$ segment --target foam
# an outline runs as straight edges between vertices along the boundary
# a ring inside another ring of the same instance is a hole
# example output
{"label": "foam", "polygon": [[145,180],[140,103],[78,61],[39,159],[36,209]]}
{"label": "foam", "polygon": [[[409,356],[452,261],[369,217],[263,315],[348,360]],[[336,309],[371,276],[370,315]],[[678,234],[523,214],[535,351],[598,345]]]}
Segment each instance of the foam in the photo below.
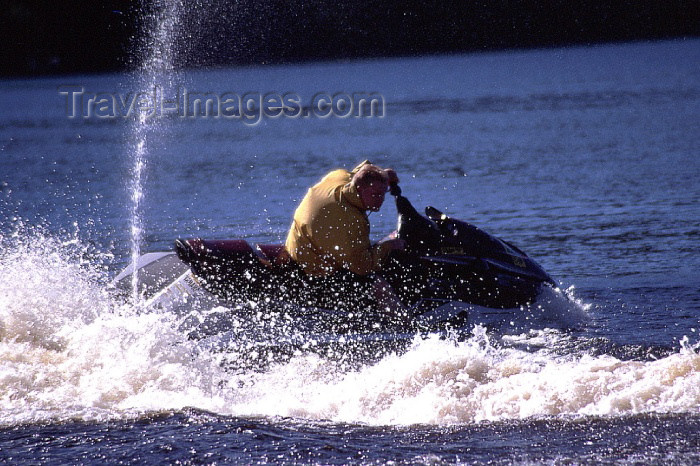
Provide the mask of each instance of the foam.
{"label": "foam", "polygon": [[561,355],[554,351],[524,350],[507,342],[528,341],[549,349],[568,337],[566,332],[541,329],[496,340],[478,325],[465,341],[434,337],[416,337],[407,352],[386,355],[374,364],[350,368],[317,354],[298,354],[287,361],[269,366],[264,372],[247,369],[228,371],[221,366],[226,357],[247,351],[235,337],[226,342],[225,347],[200,345],[178,329],[184,320],[167,313],[145,312],[110,295],[105,270],[84,260],[78,243],[69,245],[43,235],[23,237],[3,248],[0,264],[0,422],[5,425],[53,419],[121,419],[149,412],[193,407],[225,415],[244,416],[281,416],[383,425],[432,424],[449,425],[491,420],[554,416],[615,416],[654,412],[693,413],[700,412],[700,354],[687,338],[676,353],[654,361],[623,361],[608,355],[595,356],[580,352]]}
{"label": "foam", "polygon": [[[627,415],[652,412],[697,412],[700,405],[700,355],[686,349],[661,360],[648,362],[621,361],[609,356],[560,357],[492,347],[483,328],[476,328],[474,337],[465,342],[457,343],[435,337],[417,340],[406,354],[388,356],[377,364],[358,371],[340,375],[329,382],[314,378],[312,373],[302,373],[300,379],[277,379],[285,372],[295,372],[286,367],[283,372],[274,371],[261,377],[259,383],[273,389],[245,406],[250,414],[283,415],[348,422],[388,425],[431,424],[459,424],[487,420],[520,419],[532,417],[592,415]],[[314,366],[309,360],[291,362],[299,372]]]}

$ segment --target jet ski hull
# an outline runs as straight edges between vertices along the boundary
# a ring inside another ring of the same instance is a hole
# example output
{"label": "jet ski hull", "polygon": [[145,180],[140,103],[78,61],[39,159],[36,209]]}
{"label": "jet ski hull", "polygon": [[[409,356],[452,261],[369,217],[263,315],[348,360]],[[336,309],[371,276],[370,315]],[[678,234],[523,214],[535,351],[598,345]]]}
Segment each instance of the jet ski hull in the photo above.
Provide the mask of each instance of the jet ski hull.
{"label": "jet ski hull", "polygon": [[[468,223],[450,218],[430,206],[424,216],[418,214],[406,198],[395,192],[399,221],[395,236],[406,240],[406,250],[393,252],[381,273],[404,305],[405,311],[397,313],[379,309],[374,301],[356,292],[356,282],[346,273],[340,282],[330,284],[328,289],[314,288],[281,245],[251,244],[241,239],[212,240],[197,238],[175,240],[175,252],[142,258],[137,267],[142,285],[139,293],[150,304],[165,308],[186,309],[194,301],[234,308],[262,303],[271,313],[288,316],[308,333],[331,334],[432,331],[466,326],[469,321],[469,308],[478,307],[488,311],[482,315],[501,315],[487,310],[516,309],[533,302],[544,286],[556,287],[555,281],[533,260],[514,245],[491,235]],[[129,267],[116,279],[120,288],[128,290],[132,271]]]}

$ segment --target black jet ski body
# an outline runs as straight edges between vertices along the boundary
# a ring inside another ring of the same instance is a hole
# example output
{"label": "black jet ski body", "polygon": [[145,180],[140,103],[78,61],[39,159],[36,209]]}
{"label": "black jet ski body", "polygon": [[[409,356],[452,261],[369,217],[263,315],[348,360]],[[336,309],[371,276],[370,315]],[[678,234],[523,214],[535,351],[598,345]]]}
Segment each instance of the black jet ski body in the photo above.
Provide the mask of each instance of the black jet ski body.
{"label": "black jet ski body", "polygon": [[[409,313],[400,324],[405,327],[420,322],[420,326],[435,327],[466,324],[469,305],[495,309],[513,309],[533,302],[543,286],[556,287],[556,283],[537,263],[516,247],[466,222],[450,218],[431,206],[426,209],[426,216],[420,215],[394,186],[399,219],[397,231],[392,235],[406,241],[405,251],[394,251],[380,274],[391,285]],[[304,309],[315,308],[323,309],[323,319],[354,323],[340,327],[350,330],[361,320],[368,329],[388,325],[385,312],[371,308],[375,303],[355,301],[339,291],[335,300],[323,299],[307,291],[307,284],[300,269],[294,264],[282,245],[251,244],[241,239],[212,240],[192,238],[176,240],[175,247],[178,258],[190,267],[194,282],[225,303],[266,302],[285,302]]]}
{"label": "black jet ski body", "polygon": [[390,351],[401,351],[409,347],[417,333],[466,336],[478,325],[497,332],[521,331],[534,323],[531,307],[540,310],[537,299],[540,294],[545,301],[557,284],[537,263],[515,246],[463,221],[453,219],[430,207],[421,216],[395,185],[392,189],[399,214],[398,229],[391,235],[407,242],[405,250],[392,252],[380,275],[393,287],[404,308],[401,312],[388,312],[372,302],[355,299],[352,283],[340,283],[340,289],[319,295],[281,245],[251,243],[242,239],[179,239],[175,241],[175,251],[155,252],[142,255],[115,278],[115,288],[133,299],[143,308],[163,310],[177,317],[178,328],[208,348],[225,353],[226,366],[264,369],[269,363],[309,351],[364,363]]}
{"label": "black jet ski body", "polygon": [[426,207],[426,216],[421,216],[401,193],[397,186],[393,186],[399,218],[396,236],[406,240],[407,250],[395,253],[383,274],[396,290],[404,303],[411,303],[423,298],[437,298],[463,302],[485,307],[502,309],[515,308],[532,303],[540,292],[542,286],[558,287],[556,283],[542,267],[516,246],[486,232],[467,222],[451,218],[433,207]]}

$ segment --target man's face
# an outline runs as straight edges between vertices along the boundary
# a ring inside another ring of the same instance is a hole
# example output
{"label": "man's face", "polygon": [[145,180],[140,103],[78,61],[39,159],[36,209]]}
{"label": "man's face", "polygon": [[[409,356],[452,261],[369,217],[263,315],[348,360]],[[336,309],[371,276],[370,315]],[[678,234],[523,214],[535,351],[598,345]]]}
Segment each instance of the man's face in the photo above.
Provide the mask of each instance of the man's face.
{"label": "man's face", "polygon": [[358,187],[358,192],[363,203],[366,209],[372,211],[379,211],[384,201],[388,187],[388,183],[373,182],[366,186]]}

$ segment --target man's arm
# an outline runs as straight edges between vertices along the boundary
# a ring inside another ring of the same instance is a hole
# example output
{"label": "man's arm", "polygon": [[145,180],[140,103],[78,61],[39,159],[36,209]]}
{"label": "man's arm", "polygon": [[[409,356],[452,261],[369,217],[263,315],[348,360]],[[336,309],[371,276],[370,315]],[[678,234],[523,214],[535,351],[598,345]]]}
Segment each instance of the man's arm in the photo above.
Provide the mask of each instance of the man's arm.
{"label": "man's arm", "polygon": [[384,262],[393,248],[393,245],[387,242],[378,243],[372,246],[368,241],[361,241],[360,243],[337,251],[340,254],[334,254],[340,261],[343,266],[352,272],[359,275],[367,275],[380,270]]}
{"label": "man's arm", "polygon": [[345,268],[359,275],[366,275],[379,270],[391,250],[395,248],[394,244],[390,242],[381,243],[371,246],[369,239],[369,228],[366,219],[357,217],[348,217],[341,219],[336,217],[339,221],[323,225],[314,232],[314,242],[316,247],[337,266]]}

